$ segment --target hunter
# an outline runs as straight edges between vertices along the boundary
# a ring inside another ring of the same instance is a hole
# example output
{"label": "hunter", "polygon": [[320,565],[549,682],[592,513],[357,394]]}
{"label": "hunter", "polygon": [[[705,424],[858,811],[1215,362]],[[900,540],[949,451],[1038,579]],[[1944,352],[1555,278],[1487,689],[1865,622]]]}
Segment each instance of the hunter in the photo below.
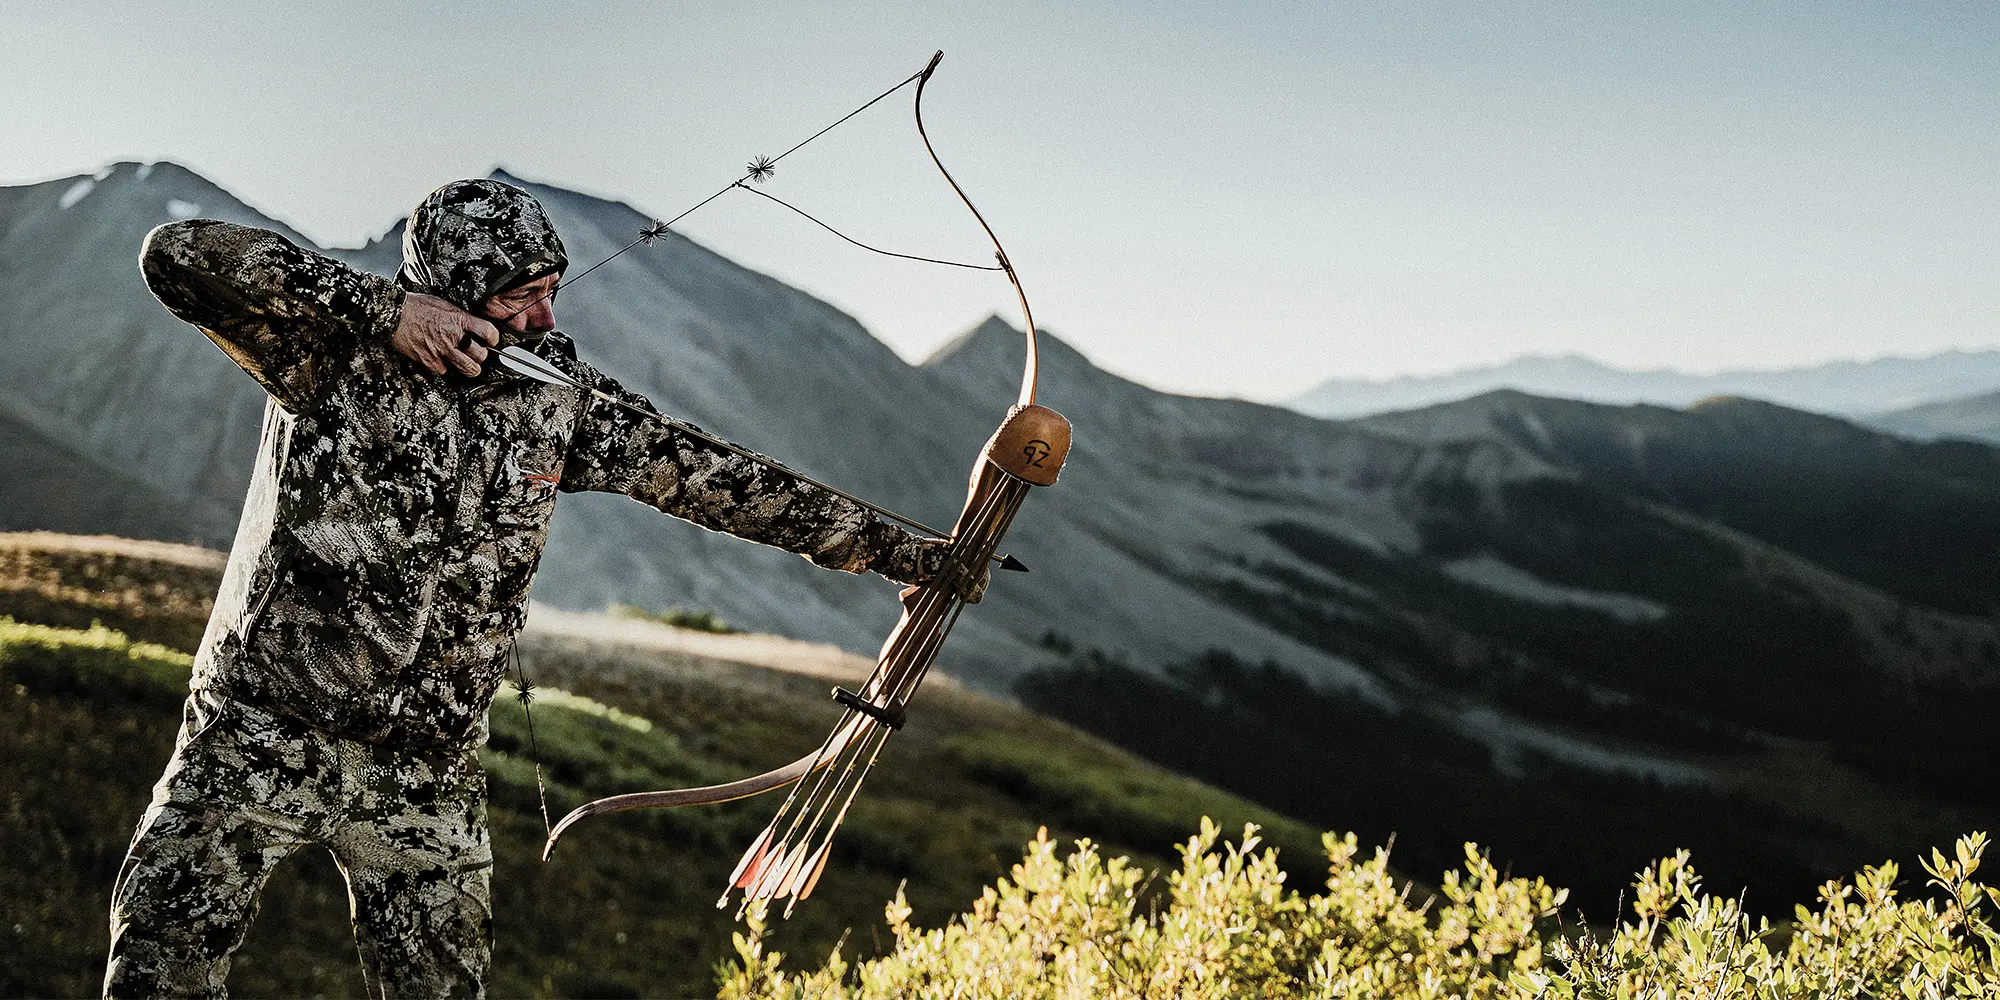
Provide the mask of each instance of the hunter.
{"label": "hunter", "polygon": [[515,377],[485,360],[496,347],[519,344],[580,381],[650,411],[650,403],[579,360],[572,340],[554,330],[553,299],[568,258],[542,206],[524,190],[493,180],[463,180],[433,191],[408,218],[401,271],[393,281],[299,248],[276,233],[206,219],[168,224],[151,231],[139,257],[146,284],[172,314],[200,329],[269,392],[260,448],[233,549],[195,665],[178,743],[138,827],[113,891],[105,996],[225,997],[227,974],[273,867],[304,846],[321,845],[334,854],[351,893],[353,929],[371,997],[483,996],[493,947],[485,777],[474,753],[487,739],[487,713],[527,610],[527,598],[559,490],[621,492],[678,518],[801,554],[822,567],[921,584],[935,573],[945,544],[915,535],[824,489],[574,390]]}

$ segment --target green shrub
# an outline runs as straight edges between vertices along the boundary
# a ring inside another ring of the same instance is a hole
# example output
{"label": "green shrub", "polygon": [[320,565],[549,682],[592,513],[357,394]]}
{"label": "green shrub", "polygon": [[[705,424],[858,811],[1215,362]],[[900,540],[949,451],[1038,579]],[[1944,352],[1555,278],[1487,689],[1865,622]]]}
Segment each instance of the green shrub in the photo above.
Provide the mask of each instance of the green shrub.
{"label": "green shrub", "polygon": [[1607,936],[1583,936],[1553,944],[1554,971],[1521,977],[1522,995],[1599,998],[1698,996],[1775,998],[1818,997],[2000,997],[2000,932],[1984,910],[2000,903],[2000,890],[1974,880],[1988,841],[1982,832],[1960,838],[1950,858],[1934,849],[1922,865],[1940,898],[1899,902],[1895,862],[1863,869],[1851,884],[1832,880],[1821,889],[1819,910],[1797,906],[1793,923],[1780,928],[1744,914],[1740,901],[1705,895],[1684,851],[1641,872],[1633,897],[1634,918]]}
{"label": "green shrub", "polygon": [[1236,844],[1217,846],[1219,829],[1208,821],[1184,844],[1163,905],[1146,910],[1139,904],[1145,874],[1122,858],[1106,859],[1085,839],[1064,859],[1045,832],[1028,845],[1025,857],[966,912],[935,930],[916,929],[900,892],[885,910],[894,948],[881,958],[850,966],[837,947],[819,968],[800,973],[781,969],[782,954],[765,949],[763,912],[753,909],[734,941],[736,960],[717,968],[723,998],[1024,997],[1040,998],[1259,997],[1480,998],[1891,997],[2000,997],[2000,935],[1985,908],[2000,905],[2000,891],[1973,880],[1987,842],[1983,833],[1961,838],[1952,857],[1936,851],[1922,864],[1941,899],[1898,901],[1893,862],[1824,886],[1819,910],[1799,907],[1795,921],[1779,929],[1746,916],[1739,900],[1705,895],[1684,851],[1641,872],[1633,892],[1633,919],[1607,930],[1563,929],[1554,919],[1567,894],[1538,879],[1504,877],[1475,845],[1465,844],[1465,867],[1444,874],[1437,895],[1416,903],[1390,876],[1386,848],[1361,861],[1354,836],[1324,835],[1329,862],[1325,891],[1307,896],[1287,888],[1273,849],[1260,850],[1253,825]]}
{"label": "green shrub", "polygon": [[721,634],[737,634],[743,631],[731,626],[712,611],[672,607],[660,612],[655,612],[627,604],[614,604],[610,610],[614,614],[683,629]]}

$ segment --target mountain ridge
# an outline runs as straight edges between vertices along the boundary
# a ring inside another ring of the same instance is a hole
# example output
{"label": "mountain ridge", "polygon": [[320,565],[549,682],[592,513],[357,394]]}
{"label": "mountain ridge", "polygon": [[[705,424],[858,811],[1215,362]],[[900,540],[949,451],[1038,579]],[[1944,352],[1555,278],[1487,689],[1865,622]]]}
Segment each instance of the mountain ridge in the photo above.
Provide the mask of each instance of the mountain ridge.
{"label": "mountain ridge", "polygon": [[1991,444],[2000,443],[2000,390],[1940,400],[1871,416],[1863,421],[1876,428],[1919,440],[1931,441],[1943,439],[1973,440]]}
{"label": "mountain ridge", "polygon": [[2000,350],[1951,349],[1931,355],[1832,360],[1816,364],[1770,369],[1737,369],[1702,375],[1666,368],[1625,370],[1581,355],[1527,355],[1505,362],[1436,374],[1380,378],[1331,378],[1283,404],[1316,416],[1339,419],[1425,407],[1502,388],[1591,402],[1685,406],[1716,394],[1747,396],[1806,410],[1856,418],[1885,413],[1937,401],[2000,389]]}
{"label": "mountain ridge", "polygon": [[1988,615],[2000,608],[2000,521],[2000,453],[1983,446],[1952,441],[1918,442],[1832,417],[1739,397],[1714,397],[1681,410],[1644,403],[1625,406],[1535,396],[1515,390],[1495,390],[1466,400],[1359,419],[1359,425],[1419,441],[1503,440],[1526,449],[1553,465],[1631,495],[1674,507],[1765,540],[1905,599],[1968,615]]}

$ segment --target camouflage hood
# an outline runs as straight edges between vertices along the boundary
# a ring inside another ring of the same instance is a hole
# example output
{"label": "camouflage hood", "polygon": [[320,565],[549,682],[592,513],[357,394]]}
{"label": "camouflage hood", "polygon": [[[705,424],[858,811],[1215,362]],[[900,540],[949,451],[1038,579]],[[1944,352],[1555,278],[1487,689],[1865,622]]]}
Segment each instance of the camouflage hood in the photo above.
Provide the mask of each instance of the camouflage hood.
{"label": "camouflage hood", "polygon": [[514,285],[566,270],[566,251],[542,207],[527,191],[490,178],[454,181],[433,191],[410,215],[403,238],[403,265],[397,280],[405,289],[436,295],[469,312],[477,313],[485,299]]}

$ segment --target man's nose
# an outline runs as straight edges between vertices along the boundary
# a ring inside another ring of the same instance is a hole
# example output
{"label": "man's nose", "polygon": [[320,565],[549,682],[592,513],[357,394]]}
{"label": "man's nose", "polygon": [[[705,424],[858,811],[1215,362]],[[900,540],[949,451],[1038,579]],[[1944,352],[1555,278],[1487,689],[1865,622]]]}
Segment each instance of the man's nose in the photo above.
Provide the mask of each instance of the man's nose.
{"label": "man's nose", "polygon": [[526,330],[533,332],[547,332],[555,329],[553,314],[553,302],[546,298],[535,304],[523,314]]}

